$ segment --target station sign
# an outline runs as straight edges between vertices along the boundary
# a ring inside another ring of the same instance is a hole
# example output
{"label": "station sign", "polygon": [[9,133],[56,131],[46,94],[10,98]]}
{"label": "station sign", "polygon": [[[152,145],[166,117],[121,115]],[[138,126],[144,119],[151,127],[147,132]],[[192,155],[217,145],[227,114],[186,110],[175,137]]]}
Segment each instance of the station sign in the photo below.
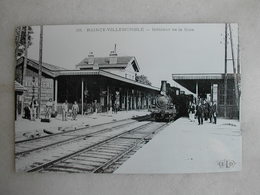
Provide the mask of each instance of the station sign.
{"label": "station sign", "polygon": [[[24,82],[24,86],[28,89],[26,93],[25,94],[25,101],[26,103],[30,102],[33,96],[37,98],[38,94],[38,87],[39,89],[38,81],[38,77],[28,76],[26,76]],[[51,98],[53,99],[54,91],[54,83],[53,79],[46,78],[42,78],[41,81],[41,103],[44,104]]]}

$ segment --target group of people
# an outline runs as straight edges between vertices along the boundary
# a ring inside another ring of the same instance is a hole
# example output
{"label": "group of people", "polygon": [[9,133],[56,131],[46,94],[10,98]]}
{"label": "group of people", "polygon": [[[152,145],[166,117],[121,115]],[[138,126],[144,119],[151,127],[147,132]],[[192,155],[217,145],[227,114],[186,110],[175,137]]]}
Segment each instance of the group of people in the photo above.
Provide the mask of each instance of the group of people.
{"label": "group of people", "polygon": [[[35,118],[40,118],[39,104],[37,99],[33,96],[31,102],[24,107],[24,118],[27,119],[34,121],[37,119]],[[65,100],[65,101],[62,105],[62,121],[67,121],[69,113],[71,114],[72,118],[72,120],[76,120],[77,119],[77,115],[79,111],[79,107],[76,101],[74,103],[72,106],[71,110],[69,110],[69,108],[67,100]],[[45,106],[44,115],[45,119],[50,119],[51,117],[54,113],[54,105],[51,97],[46,103]]]}
{"label": "group of people", "polygon": [[38,104],[37,98],[36,100],[33,96],[32,99],[32,100],[30,104],[25,106],[24,109],[24,118],[27,119],[34,121],[36,120],[34,119],[36,119],[38,115],[37,116]]}
{"label": "group of people", "polygon": [[195,122],[195,119],[199,120],[198,121],[198,125],[203,125],[203,121],[205,120],[206,122],[209,118],[209,122],[212,123],[216,124],[217,122],[217,106],[215,100],[214,102],[210,102],[205,100],[199,100],[197,105],[192,102],[190,102],[188,110],[189,116],[190,121]]}
{"label": "group of people", "polygon": [[[65,101],[62,105],[62,121],[66,121],[68,120],[68,116],[69,112],[68,103],[66,99]],[[72,120],[76,120],[77,119],[77,115],[79,111],[79,107],[76,101],[74,101],[74,105],[73,103],[71,111],[72,116]]]}
{"label": "group of people", "polygon": [[[34,121],[37,119],[35,118],[40,118],[40,113],[38,100],[33,96],[31,102],[27,105],[24,108],[24,118],[27,119]],[[45,106],[45,118],[49,119],[51,116],[51,115],[53,112],[54,105],[53,104],[52,98],[50,98],[47,102]]]}

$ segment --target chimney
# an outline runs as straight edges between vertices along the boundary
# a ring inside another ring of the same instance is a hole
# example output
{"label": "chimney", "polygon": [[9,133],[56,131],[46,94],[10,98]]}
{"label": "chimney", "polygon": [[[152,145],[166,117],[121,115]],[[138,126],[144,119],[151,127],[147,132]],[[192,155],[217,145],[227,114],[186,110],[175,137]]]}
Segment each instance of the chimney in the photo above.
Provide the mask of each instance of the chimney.
{"label": "chimney", "polygon": [[89,52],[88,59],[87,63],[91,65],[95,64],[94,63],[94,53],[93,52]]}
{"label": "chimney", "polygon": [[112,51],[110,51],[109,58],[109,64],[117,64],[117,56],[116,49],[116,45],[115,43],[114,50]]}
{"label": "chimney", "polygon": [[161,91],[160,89],[161,94],[166,95],[166,90],[167,92],[166,87],[167,81],[163,80],[161,82]]}

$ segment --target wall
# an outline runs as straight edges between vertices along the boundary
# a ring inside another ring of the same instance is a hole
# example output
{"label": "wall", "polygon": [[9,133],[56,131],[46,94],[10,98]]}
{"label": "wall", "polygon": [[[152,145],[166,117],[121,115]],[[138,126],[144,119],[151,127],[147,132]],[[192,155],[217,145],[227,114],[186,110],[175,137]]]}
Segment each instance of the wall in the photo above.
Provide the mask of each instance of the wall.
{"label": "wall", "polygon": [[124,69],[113,68],[115,69],[111,68],[112,69],[104,69],[104,71],[110,72],[117,75],[133,80],[135,80],[135,72],[132,66],[128,66]]}

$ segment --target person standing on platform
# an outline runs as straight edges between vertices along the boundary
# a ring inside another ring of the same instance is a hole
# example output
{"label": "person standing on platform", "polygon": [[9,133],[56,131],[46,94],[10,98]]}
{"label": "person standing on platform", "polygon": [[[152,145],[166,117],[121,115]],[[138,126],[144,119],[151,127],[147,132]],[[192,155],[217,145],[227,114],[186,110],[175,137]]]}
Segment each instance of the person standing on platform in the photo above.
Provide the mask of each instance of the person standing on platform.
{"label": "person standing on platform", "polygon": [[204,113],[203,106],[200,102],[197,106],[197,110],[196,108],[197,112],[196,110],[196,115],[198,119],[198,125],[203,125],[203,121]]}
{"label": "person standing on platform", "polygon": [[38,109],[38,104],[36,98],[35,100],[33,96],[32,99],[32,101],[30,106],[31,112],[30,111],[31,115],[31,120],[35,121],[36,117],[37,107]]}
{"label": "person standing on platform", "polygon": [[119,108],[120,100],[119,102],[120,96],[119,98],[119,93],[117,90],[116,92],[114,104],[114,112],[117,113]]}
{"label": "person standing on platform", "polygon": [[77,115],[79,110],[79,107],[76,101],[75,101],[72,107],[72,119],[75,120],[77,119]]}
{"label": "person standing on platform", "polygon": [[193,102],[190,102],[189,108],[188,113],[189,111],[189,120],[192,122],[196,121],[195,120],[195,116],[194,118],[195,112],[195,106]]}
{"label": "person standing on platform", "polygon": [[97,114],[97,110],[98,108],[97,104],[97,100],[94,100],[93,108],[95,109],[93,109],[95,114]]}
{"label": "person standing on platform", "polygon": [[210,123],[212,123],[213,113],[213,104],[214,103],[210,102],[209,107],[209,115]]}
{"label": "person standing on platform", "polygon": [[204,105],[203,103],[204,111],[204,117],[205,121],[207,121],[209,117],[209,104],[205,99],[204,101]]}
{"label": "person standing on platform", "polygon": [[48,102],[46,104],[46,112],[45,117],[46,119],[50,119],[51,115],[51,113],[53,105],[52,98],[50,98]]}
{"label": "person standing on platform", "polygon": [[217,108],[216,101],[214,101],[212,107],[212,113],[214,121],[214,124],[218,123],[217,122]]}
{"label": "person standing on platform", "polygon": [[24,111],[24,117],[25,119],[29,119],[30,121],[31,117],[30,111],[31,113],[30,106],[27,104],[25,104]]}
{"label": "person standing on platform", "polygon": [[65,101],[62,105],[62,121],[67,121],[68,109],[68,104],[66,99]]}

